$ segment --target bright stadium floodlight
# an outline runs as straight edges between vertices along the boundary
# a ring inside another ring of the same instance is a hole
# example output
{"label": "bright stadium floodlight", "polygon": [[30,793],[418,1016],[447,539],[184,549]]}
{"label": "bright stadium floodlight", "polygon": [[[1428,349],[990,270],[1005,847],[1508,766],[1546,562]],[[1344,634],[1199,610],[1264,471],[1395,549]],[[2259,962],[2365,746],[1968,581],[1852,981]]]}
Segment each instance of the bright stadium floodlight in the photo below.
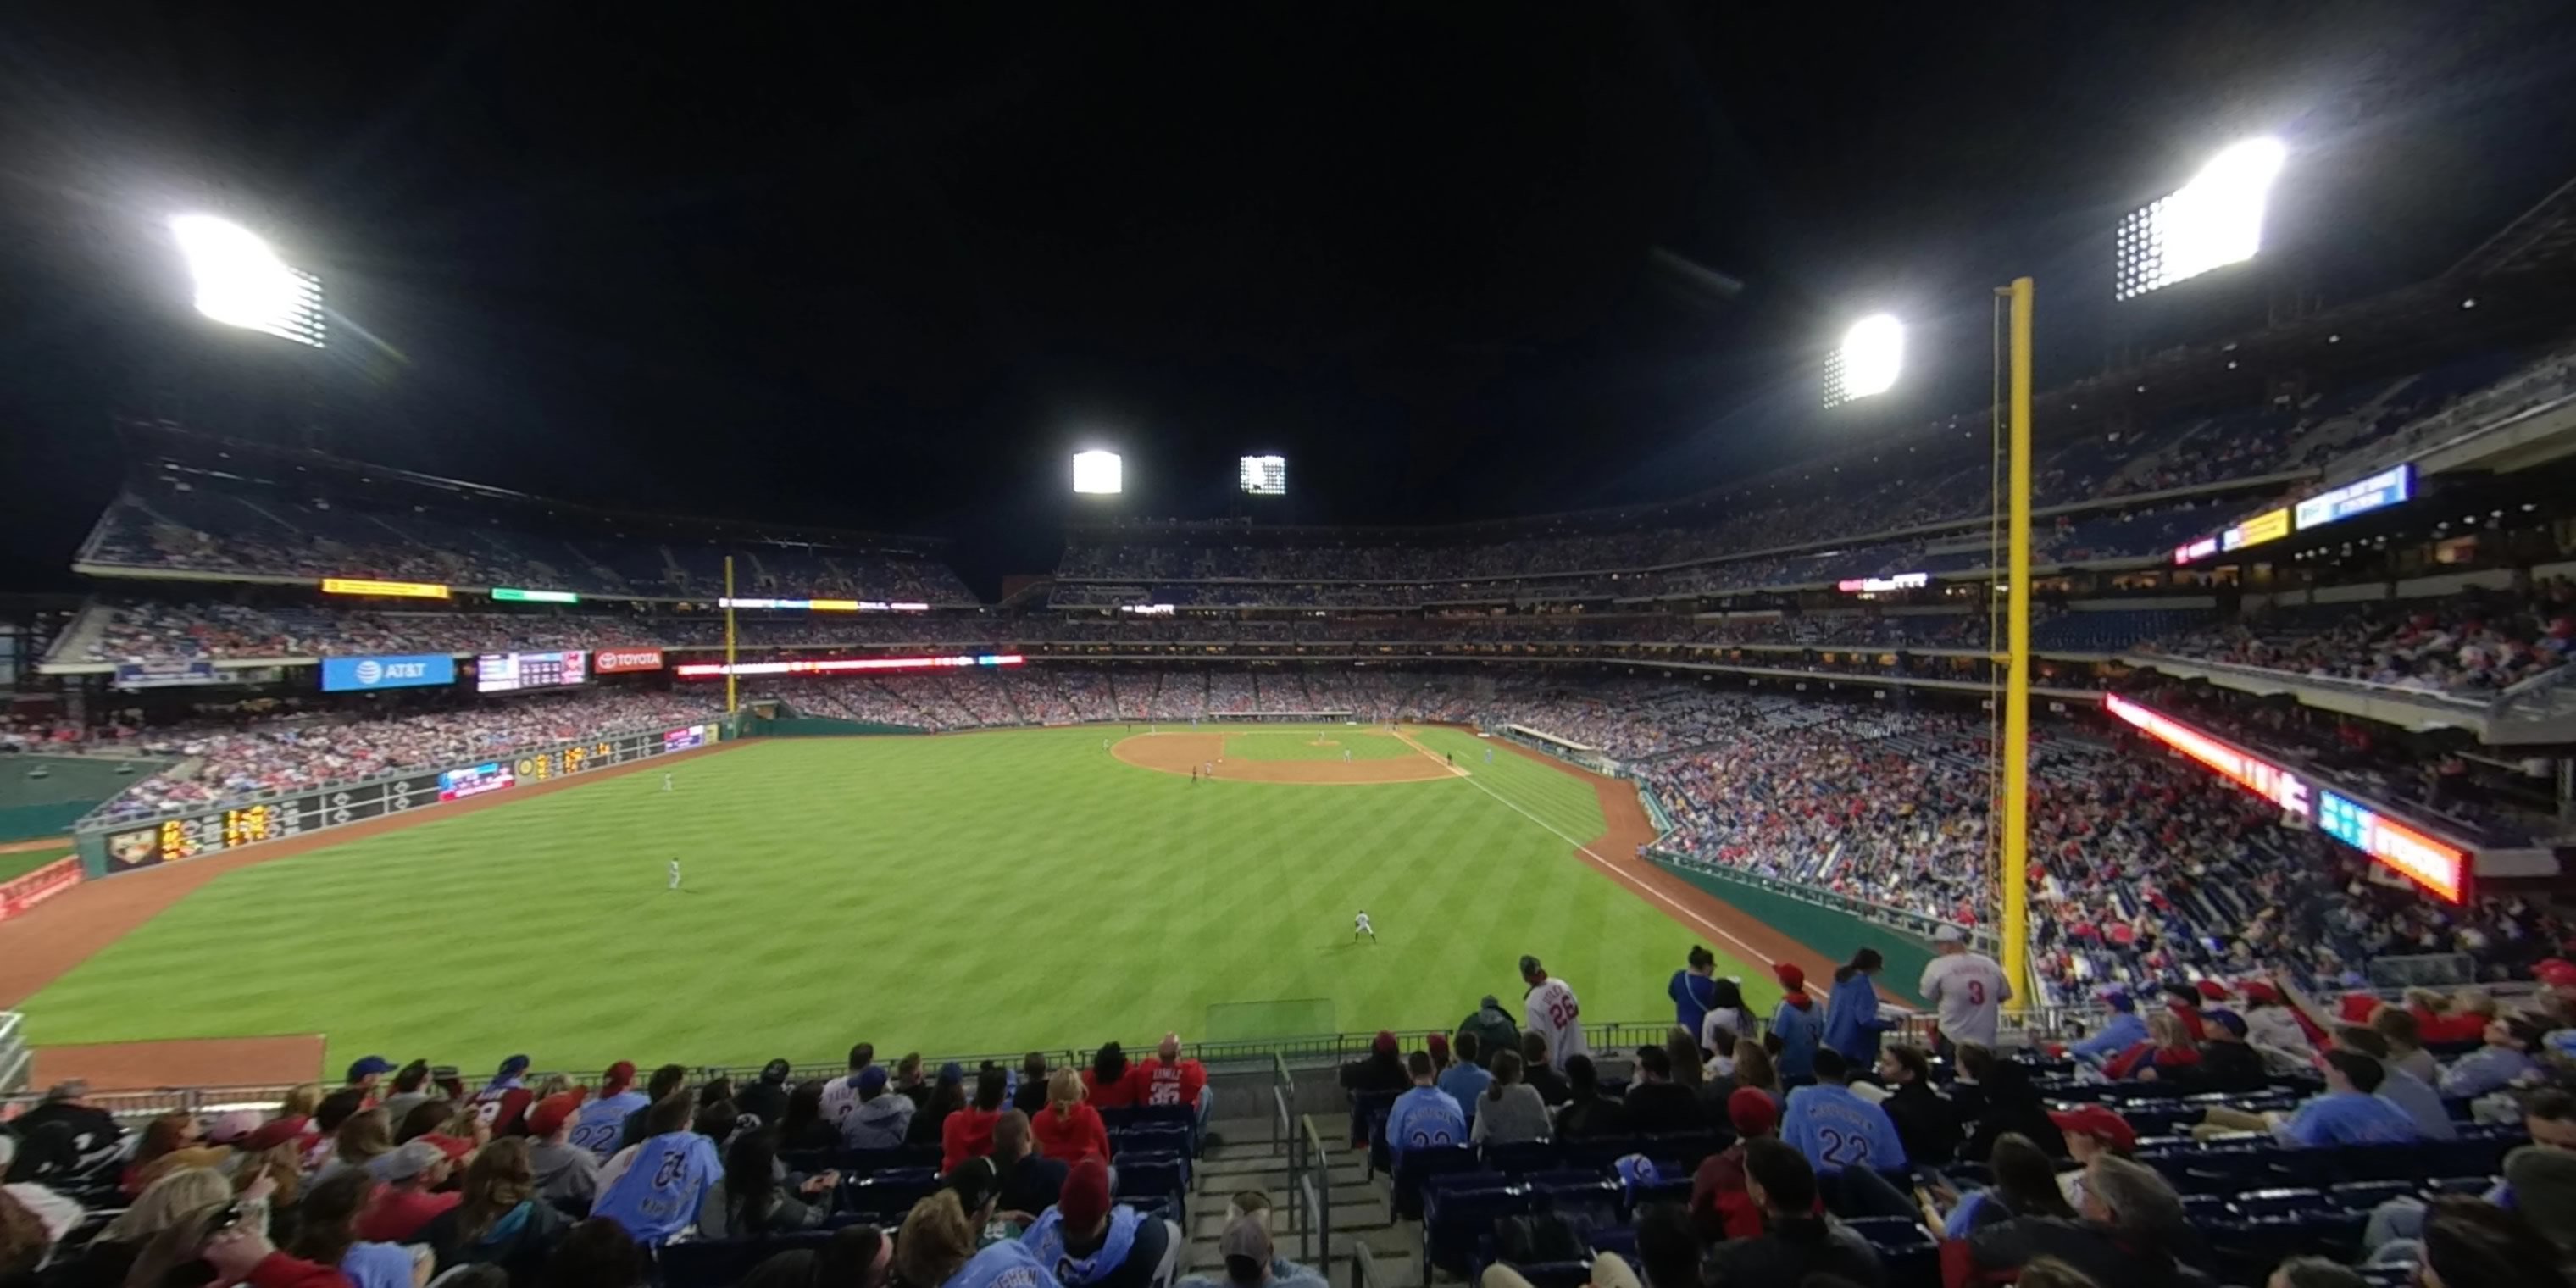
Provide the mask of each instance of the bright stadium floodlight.
{"label": "bright stadium floodlight", "polygon": [[209,319],[319,348],[325,346],[325,336],[320,287],[317,277],[285,265],[261,238],[234,223],[207,215],[181,215],[169,222],[193,280],[195,308]]}
{"label": "bright stadium floodlight", "polygon": [[1281,454],[1243,455],[1239,461],[1239,488],[1245,494],[1261,496],[1285,496],[1287,492],[1286,473],[1286,460]]}
{"label": "bright stadium floodlight", "polygon": [[1079,452],[1073,457],[1073,488],[1077,494],[1115,495],[1122,492],[1122,458],[1116,453],[1098,450]]}
{"label": "bright stadium floodlight", "polygon": [[2185,187],[2127,216],[2118,228],[2114,299],[2125,300],[2254,257],[2260,250],[2269,191],[2285,162],[2286,146],[2274,137],[2243,140],[2218,153]]}
{"label": "bright stadium floodlight", "polygon": [[1890,314],[1875,314],[1857,321],[1846,333],[1839,348],[1828,358],[1823,402],[1826,407],[1881,394],[1893,387],[1902,369],[1904,352],[1904,325]]}

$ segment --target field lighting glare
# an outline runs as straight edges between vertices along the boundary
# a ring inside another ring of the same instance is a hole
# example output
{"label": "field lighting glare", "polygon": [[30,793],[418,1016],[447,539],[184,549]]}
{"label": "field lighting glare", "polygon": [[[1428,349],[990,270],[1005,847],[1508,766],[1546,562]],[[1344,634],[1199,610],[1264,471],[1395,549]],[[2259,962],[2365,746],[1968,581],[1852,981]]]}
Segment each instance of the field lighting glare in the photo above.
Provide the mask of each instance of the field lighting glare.
{"label": "field lighting glare", "polygon": [[1904,325],[1891,315],[1875,314],[1857,321],[1846,333],[1839,348],[1828,360],[1823,405],[1830,407],[1856,399],[1884,393],[1894,386],[1902,369],[1904,352]]}
{"label": "field lighting glare", "polygon": [[169,223],[193,281],[195,308],[209,319],[319,348],[325,346],[319,279],[284,264],[264,241],[250,231],[228,221],[202,214],[174,217]]}
{"label": "field lighting glare", "polygon": [[1114,495],[1122,492],[1122,459],[1117,453],[1093,450],[1077,453],[1073,459],[1073,488],[1076,493],[1087,494]]}
{"label": "field lighting glare", "polygon": [[2118,233],[2115,299],[2128,299],[2253,257],[2259,252],[2269,191],[2285,162],[2286,146],[2278,139],[2266,137],[2241,141],[2220,152],[2183,188],[2124,218]]}

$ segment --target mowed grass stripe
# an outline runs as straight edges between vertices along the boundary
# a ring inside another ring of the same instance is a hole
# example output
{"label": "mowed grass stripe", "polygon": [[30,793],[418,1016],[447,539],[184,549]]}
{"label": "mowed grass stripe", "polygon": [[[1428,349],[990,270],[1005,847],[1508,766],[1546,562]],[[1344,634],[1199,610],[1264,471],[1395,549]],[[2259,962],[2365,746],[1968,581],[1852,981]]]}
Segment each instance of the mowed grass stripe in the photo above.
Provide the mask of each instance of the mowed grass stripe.
{"label": "mowed grass stripe", "polygon": [[[612,1061],[756,1062],[774,1055],[827,1060],[862,1037],[886,1049],[960,1053],[1197,1033],[1212,1003],[1329,998],[1344,1029],[1452,1026],[1488,991],[1517,1007],[1516,957],[1536,952],[1578,989],[1596,1019],[1668,1015],[1663,983],[1694,937],[1654,907],[1568,855],[1568,844],[1461,779],[1344,787],[1190,780],[1137,769],[1101,751],[1099,729],[941,737],[778,741],[680,765],[672,794],[648,771],[226,873],[28,1001],[29,1026],[42,1044],[323,1031],[335,1062],[374,1051],[480,1065],[524,1049],[548,1067],[594,1067]],[[1506,754],[1488,768],[1465,737],[1458,760],[1565,832],[1589,839],[1604,827],[1588,786]],[[1380,941],[1353,945],[1350,918],[1365,907]],[[686,891],[665,892],[665,864],[682,858]]]}

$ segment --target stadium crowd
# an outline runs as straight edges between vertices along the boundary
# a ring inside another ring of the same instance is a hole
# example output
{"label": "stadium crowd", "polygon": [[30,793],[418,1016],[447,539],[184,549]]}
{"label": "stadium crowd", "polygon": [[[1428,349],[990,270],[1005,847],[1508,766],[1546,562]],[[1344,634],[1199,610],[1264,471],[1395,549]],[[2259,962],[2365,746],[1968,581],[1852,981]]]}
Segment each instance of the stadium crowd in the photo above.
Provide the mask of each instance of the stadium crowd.
{"label": "stadium crowd", "polygon": [[2576,582],[2553,577],[2518,591],[2473,590],[2436,600],[2310,606],[2285,609],[2237,623],[2203,628],[2142,645],[2149,652],[2446,694],[2494,694],[2564,665],[2576,644]]}

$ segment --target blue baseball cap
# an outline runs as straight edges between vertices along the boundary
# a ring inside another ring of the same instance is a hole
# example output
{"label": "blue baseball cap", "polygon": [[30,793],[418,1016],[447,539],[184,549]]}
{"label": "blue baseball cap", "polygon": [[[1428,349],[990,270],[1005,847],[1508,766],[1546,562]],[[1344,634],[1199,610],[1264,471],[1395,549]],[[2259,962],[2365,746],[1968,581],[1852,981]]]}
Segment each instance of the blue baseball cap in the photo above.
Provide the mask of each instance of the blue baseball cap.
{"label": "blue baseball cap", "polygon": [[2136,1002],[2125,990],[2113,989],[2102,994],[2102,1001],[2114,1011],[2125,1013],[2134,1013]]}
{"label": "blue baseball cap", "polygon": [[858,1074],[857,1085],[862,1094],[872,1096],[884,1090],[890,1079],[884,1067],[872,1065]]}
{"label": "blue baseball cap", "polygon": [[500,1066],[498,1071],[501,1076],[513,1076],[525,1072],[530,1066],[532,1062],[530,1057],[524,1054],[516,1054],[505,1059]]}
{"label": "blue baseball cap", "polygon": [[394,1072],[398,1067],[382,1055],[368,1055],[354,1062],[348,1067],[347,1082],[355,1083],[366,1077],[383,1075]]}
{"label": "blue baseball cap", "polygon": [[964,1073],[962,1065],[957,1062],[951,1061],[942,1065],[938,1073],[938,1081],[944,1083],[957,1083],[962,1084]]}

